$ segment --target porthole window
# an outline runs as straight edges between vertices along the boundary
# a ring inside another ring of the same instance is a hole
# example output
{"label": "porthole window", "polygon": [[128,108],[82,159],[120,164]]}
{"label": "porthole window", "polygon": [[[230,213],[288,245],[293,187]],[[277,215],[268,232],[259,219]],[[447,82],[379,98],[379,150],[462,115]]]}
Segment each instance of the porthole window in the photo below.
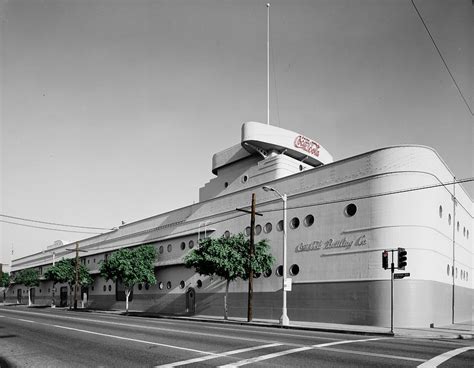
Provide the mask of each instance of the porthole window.
{"label": "porthole window", "polygon": [[265,233],[270,233],[272,230],[272,224],[270,223],[266,223],[263,229]]}
{"label": "porthole window", "polygon": [[94,286],[91,286],[91,290],[94,291]]}
{"label": "porthole window", "polygon": [[43,292],[42,291],[42,289],[39,289],[39,293]]}
{"label": "porthole window", "polygon": [[457,222],[457,229],[458,233],[460,229],[460,224],[458,220]]}
{"label": "porthole window", "polygon": [[112,291],[112,287],[110,284],[108,287],[109,292]]}
{"label": "porthole window", "polygon": [[142,290],[142,285],[140,282],[138,285],[138,290]]}
{"label": "porthole window", "polygon": [[172,244],[168,244],[167,249],[168,252],[171,252],[172,250]]}
{"label": "porthole window", "polygon": [[304,220],[304,225],[308,227],[313,225],[314,223],[314,216],[310,214],[311,215],[307,215]]}
{"label": "porthole window", "polygon": [[145,283],[145,289],[148,290],[149,290],[150,286],[150,284],[149,283]]}
{"label": "porthole window", "polygon": [[48,293],[50,293],[51,292],[49,287],[48,289]]}
{"label": "porthole window", "polygon": [[272,275],[272,271],[273,270],[269,269],[267,270],[263,273],[263,274],[265,278],[267,278],[271,276]]}
{"label": "porthole window", "polygon": [[159,253],[162,254],[164,250],[163,246],[160,246],[159,249]]}
{"label": "porthole window", "polygon": [[90,264],[90,259],[87,259],[87,264]]}
{"label": "porthole window", "polygon": [[290,224],[290,228],[295,229],[299,227],[300,221],[297,217],[295,217],[291,219]]}
{"label": "porthole window", "polygon": [[194,246],[194,241],[192,240],[190,240],[188,244],[188,245],[191,250]]}
{"label": "porthole window", "polygon": [[182,279],[182,281],[180,281],[180,288],[183,289],[185,287],[185,283]]}
{"label": "porthole window", "polygon": [[257,279],[261,276],[261,273],[257,272],[258,273],[254,273],[254,278]]}
{"label": "porthole window", "polygon": [[299,171],[303,171],[304,168],[303,165],[299,165]]}
{"label": "porthole window", "polygon": [[344,212],[347,217],[351,217],[355,215],[357,211],[357,206],[354,204],[352,203],[348,205],[345,208]]}
{"label": "porthole window", "polygon": [[463,227],[463,236],[466,236],[466,229],[467,228]]}
{"label": "porthole window", "polygon": [[245,230],[245,234],[246,236],[250,236],[250,231],[251,233],[250,229],[251,231],[250,227],[246,227]]}
{"label": "porthole window", "polygon": [[106,289],[106,285],[103,286],[103,290],[105,293]]}
{"label": "porthole window", "polygon": [[196,284],[198,288],[201,288],[202,286],[202,281],[201,280],[197,280],[197,283]]}
{"label": "porthole window", "polygon": [[96,259],[94,257],[93,262],[94,263],[96,263]]}
{"label": "porthole window", "polygon": [[224,233],[224,237],[227,239],[230,238],[230,233],[227,229]]}
{"label": "porthole window", "polygon": [[246,183],[248,180],[248,176],[246,175],[244,175],[241,180],[243,182],[241,183]]}
{"label": "porthole window", "polygon": [[466,234],[467,239],[469,239],[469,229],[468,231],[467,229]]}
{"label": "porthole window", "polygon": [[283,276],[283,266],[281,265],[279,265],[276,270],[275,272],[276,276],[280,277]]}
{"label": "porthole window", "polygon": [[283,220],[280,220],[277,224],[277,231],[282,231],[283,229]]}
{"label": "porthole window", "polygon": [[468,274],[468,272],[466,272],[466,281],[469,281]]}
{"label": "porthole window", "polygon": [[167,289],[171,289],[171,281],[168,281],[166,285]]}
{"label": "porthole window", "polygon": [[289,272],[291,276],[295,276],[298,275],[298,274],[300,270],[298,265],[296,264],[294,264],[290,267]]}
{"label": "porthole window", "polygon": [[180,246],[181,250],[183,250],[187,247],[186,246],[185,242],[181,242]]}
{"label": "porthole window", "polygon": [[262,230],[262,226],[261,225],[257,225],[255,228],[255,235],[259,235],[260,234]]}
{"label": "porthole window", "polygon": [[448,217],[448,224],[451,225],[451,214],[449,214]]}
{"label": "porthole window", "polygon": [[163,290],[164,284],[163,286],[163,282],[159,282],[158,284],[158,288],[161,290]]}
{"label": "porthole window", "polygon": [[449,277],[450,273],[450,266],[448,263],[447,268],[447,274]]}
{"label": "porthole window", "polygon": [[229,184],[227,183],[229,182],[225,182],[224,184],[225,188],[227,188]]}
{"label": "porthole window", "polygon": [[440,204],[439,209],[439,217],[442,218],[443,210],[442,206]]}

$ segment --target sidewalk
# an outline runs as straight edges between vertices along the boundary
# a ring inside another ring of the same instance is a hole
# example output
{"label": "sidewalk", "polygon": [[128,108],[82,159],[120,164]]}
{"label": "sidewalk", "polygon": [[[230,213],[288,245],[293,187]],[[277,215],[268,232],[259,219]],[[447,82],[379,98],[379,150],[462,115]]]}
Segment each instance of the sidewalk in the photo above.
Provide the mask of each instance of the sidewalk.
{"label": "sidewalk", "polygon": [[[163,315],[129,310],[129,316],[146,317],[196,321],[226,324],[232,324],[267,327],[290,329],[352,334],[389,336],[419,338],[467,339],[474,339],[474,325],[472,321],[464,323],[457,323],[452,325],[429,328],[394,328],[393,335],[390,331],[390,327],[386,327],[355,325],[316,322],[294,321],[290,321],[290,326],[281,326],[278,320],[262,319],[255,319],[251,322],[247,322],[247,318],[230,317],[227,321],[221,316],[198,315],[188,316]],[[125,311],[103,311],[95,310],[92,312],[106,313],[125,314]]]}

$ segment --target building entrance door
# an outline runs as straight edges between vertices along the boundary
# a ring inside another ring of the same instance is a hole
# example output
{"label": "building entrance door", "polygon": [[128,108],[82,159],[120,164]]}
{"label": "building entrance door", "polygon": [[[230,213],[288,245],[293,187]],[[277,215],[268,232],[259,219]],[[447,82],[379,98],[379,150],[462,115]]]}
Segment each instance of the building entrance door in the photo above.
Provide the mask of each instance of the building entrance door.
{"label": "building entrance door", "polygon": [[195,313],[195,291],[193,288],[189,288],[187,292],[186,293],[186,313],[188,313],[190,315],[194,315]]}
{"label": "building entrance door", "polygon": [[30,288],[29,293],[30,291],[30,298],[31,304],[34,304],[35,302],[35,288]]}
{"label": "building entrance door", "polygon": [[67,286],[64,286],[60,288],[60,307],[65,307],[67,306],[68,288]]}
{"label": "building entrance door", "polygon": [[20,304],[21,304],[22,300],[22,291],[23,290],[19,289],[17,291],[17,303]]}

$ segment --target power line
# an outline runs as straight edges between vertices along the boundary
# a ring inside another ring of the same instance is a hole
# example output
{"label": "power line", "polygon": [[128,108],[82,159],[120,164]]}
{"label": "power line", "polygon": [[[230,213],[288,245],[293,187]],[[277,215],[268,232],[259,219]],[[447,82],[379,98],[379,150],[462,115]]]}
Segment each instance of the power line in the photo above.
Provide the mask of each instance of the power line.
{"label": "power line", "polygon": [[468,103],[461,90],[456,81],[445,60],[433,37],[426,24],[418,9],[415,4],[414,0],[411,0],[411,2],[418,15],[434,46],[437,51],[447,70],[458,91],[461,96],[471,115],[474,115],[474,114]]}
{"label": "power line", "polygon": [[[18,220],[31,222],[45,224],[51,225],[58,226],[68,227],[85,229],[98,230],[112,230],[108,228],[91,227],[85,226],[72,225],[56,223],[30,219],[12,216],[10,215],[0,214],[0,217],[2,217],[14,219]],[[7,221],[2,221],[5,222]]]}
{"label": "power line", "polygon": [[4,220],[0,220],[0,222],[5,223],[21,226],[32,228],[42,229],[47,230],[53,231],[68,232],[72,233],[89,234],[94,234],[96,235],[101,233],[87,232],[78,231],[62,229],[57,229],[39,226],[30,225],[26,224],[22,224],[14,222],[12,222]]}

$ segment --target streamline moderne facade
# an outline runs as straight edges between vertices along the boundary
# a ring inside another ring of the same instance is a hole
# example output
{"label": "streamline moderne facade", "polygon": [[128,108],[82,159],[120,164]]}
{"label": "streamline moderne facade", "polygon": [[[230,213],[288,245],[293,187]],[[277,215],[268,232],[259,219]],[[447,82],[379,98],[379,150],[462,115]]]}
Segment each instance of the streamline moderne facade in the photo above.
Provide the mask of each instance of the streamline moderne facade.
{"label": "streamline moderne facade", "polygon": [[[290,320],[299,320],[385,326],[390,326],[390,270],[382,269],[382,251],[402,247],[407,250],[410,277],[394,281],[394,319],[397,326],[413,327],[446,324],[471,320],[473,303],[473,203],[460,184],[453,184],[454,176],[434,150],[427,147],[406,145],[383,148],[334,162],[330,154],[316,142],[295,132],[250,121],[243,125],[241,143],[214,155],[211,170],[217,176],[199,189],[200,201],[192,205],[121,226],[115,230],[79,241],[80,248],[88,251],[81,255],[81,260],[95,277],[93,285],[81,291],[82,302],[91,308],[124,308],[122,287],[98,276],[99,262],[116,249],[154,243],[159,252],[155,270],[158,283],[154,285],[137,285],[134,289],[131,309],[157,313],[222,315],[225,281],[201,276],[183,265],[183,257],[205,236],[218,237],[243,232],[249,235],[249,216],[235,210],[250,205],[251,192],[257,194],[257,210],[264,215],[258,218],[255,232],[256,240],[264,238],[269,240],[276,263],[273,270],[254,279],[254,318],[280,318],[282,301],[282,201],[275,193],[262,191],[262,185],[271,186],[288,197],[288,244],[287,275],[292,278],[292,291],[288,293],[288,313]],[[65,249],[72,245],[60,243],[55,247],[13,261],[12,271],[34,267],[43,274],[55,259],[75,256]],[[246,316],[247,282],[235,281],[230,286],[229,316]],[[34,303],[50,304],[53,294],[53,285],[44,279],[34,291]],[[8,292],[8,301],[15,302],[27,297],[24,285],[12,285]],[[67,304],[68,285],[56,285],[56,304]]]}

